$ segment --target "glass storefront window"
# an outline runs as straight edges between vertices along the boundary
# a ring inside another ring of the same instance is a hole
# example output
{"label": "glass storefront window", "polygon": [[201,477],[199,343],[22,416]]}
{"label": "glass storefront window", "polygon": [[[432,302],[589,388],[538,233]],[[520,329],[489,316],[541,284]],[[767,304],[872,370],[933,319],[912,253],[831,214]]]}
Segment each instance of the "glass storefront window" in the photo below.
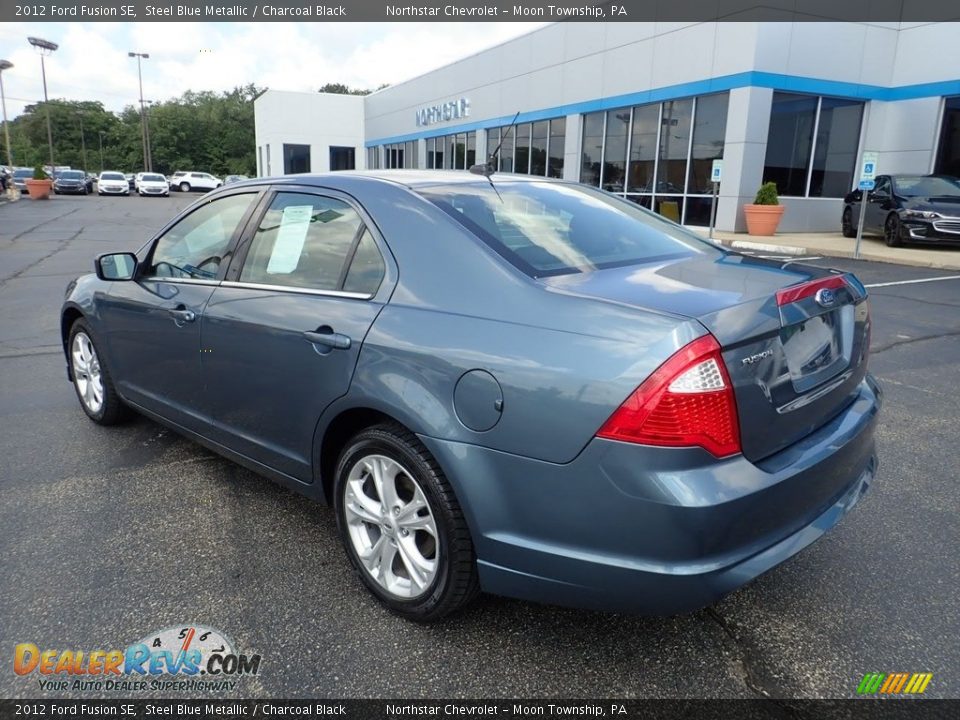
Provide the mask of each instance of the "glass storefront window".
{"label": "glass storefront window", "polygon": [[805,196],[814,126],[818,101],[817,97],[774,92],[763,177],[764,182],[775,182],[780,196]]}
{"label": "glass storefront window", "polygon": [[809,197],[843,197],[852,188],[863,112],[863,102],[833,98],[822,98],[821,103],[809,191]]}
{"label": "glass storefront window", "polygon": [[476,134],[472,132],[466,134],[466,162],[465,166],[467,170],[472,167],[476,162]]}
{"label": "glass storefront window", "polygon": [[549,129],[550,134],[549,143],[548,176],[554,178],[563,178],[563,172],[565,145],[566,123],[566,118],[558,118],[550,120]]}
{"label": "glass storefront window", "polygon": [[960,97],[950,97],[945,99],[944,111],[935,164],[935,173],[960,176]]}
{"label": "glass storefront window", "polygon": [[515,131],[516,135],[515,142],[515,172],[525,174],[529,174],[530,170],[530,141],[531,125],[527,123],[516,125]]}
{"label": "glass storefront window", "polygon": [[685,182],[690,139],[691,118],[693,107],[693,99],[683,99],[663,103],[661,118],[660,148],[658,157],[657,182],[655,193],[673,193],[682,194],[685,190]]}
{"label": "glass storefront window", "polygon": [[[711,177],[713,160],[723,158],[728,105],[728,94],[721,94],[698,97],[696,101],[687,193],[709,195],[713,192]],[[691,222],[690,224],[709,224],[709,217],[703,222]],[[687,205],[689,218],[691,205]]]}
{"label": "glass storefront window", "polygon": [[659,131],[659,104],[633,108],[633,127],[630,144],[630,160],[628,170],[627,192],[652,192],[654,169]]}
{"label": "glass storefront window", "polygon": [[615,111],[608,111],[606,121],[602,183],[603,189],[612,192],[623,192],[625,188],[627,145],[627,138],[629,133],[631,114],[629,109]]}
{"label": "glass storefront window", "polygon": [[547,167],[547,147],[549,135],[549,121],[539,121],[532,123],[530,171],[530,175],[541,176],[545,176]]}
{"label": "glass storefront window", "polygon": [[763,180],[776,183],[779,195],[803,197],[843,197],[852,187],[863,115],[862,101],[774,92]]}
{"label": "glass storefront window", "polygon": [[587,114],[583,116],[582,157],[580,179],[582,183],[599,187],[601,178],[601,166],[603,151],[603,142],[605,118],[605,112]]}

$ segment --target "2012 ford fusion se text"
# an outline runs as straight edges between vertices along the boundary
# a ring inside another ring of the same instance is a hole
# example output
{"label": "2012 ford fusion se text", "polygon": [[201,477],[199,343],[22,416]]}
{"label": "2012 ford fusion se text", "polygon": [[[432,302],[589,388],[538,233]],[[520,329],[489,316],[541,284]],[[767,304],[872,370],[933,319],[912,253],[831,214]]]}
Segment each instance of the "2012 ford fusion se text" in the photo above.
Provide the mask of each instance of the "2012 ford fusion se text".
{"label": "2012 ford fusion se text", "polygon": [[92,273],[70,283],[62,310],[62,336],[70,377],[86,415],[103,426],[119,422],[133,409],[257,472],[333,507],[346,553],[368,589],[393,611],[416,620],[436,620],[468,603],[480,590],[524,599],[606,610],[667,614],[702,608],[792,556],[831,529],[866,491],[878,467],[873,439],[882,393],[867,369],[870,323],[866,289],[850,274],[729,252],[624,199],[578,184],[519,176],[426,171],[377,171],[266,178],[231,184],[200,198],[136,252],[101,255]]}

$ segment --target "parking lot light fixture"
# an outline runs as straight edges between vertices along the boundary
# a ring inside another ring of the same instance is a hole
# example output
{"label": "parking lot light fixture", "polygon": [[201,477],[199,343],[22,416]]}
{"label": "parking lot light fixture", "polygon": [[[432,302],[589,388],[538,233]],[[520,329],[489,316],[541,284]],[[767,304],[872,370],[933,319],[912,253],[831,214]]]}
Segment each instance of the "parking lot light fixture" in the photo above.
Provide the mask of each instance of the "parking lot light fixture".
{"label": "parking lot light fixture", "polygon": [[28,42],[37,49],[41,57],[41,64],[44,95],[44,105],[46,118],[49,152],[49,161],[52,173],[55,167],[54,162],[54,154],[51,123],[45,71],[45,56],[49,55],[58,49],[58,44],[52,42],[47,40],[35,37],[28,37]]}
{"label": "parking lot light fixture", "polygon": [[3,85],[3,71],[10,69],[14,67],[13,63],[4,59],[0,59],[0,105],[2,105],[2,114],[6,152],[6,161],[11,173],[13,169],[12,153],[9,134],[9,128],[6,111],[5,102],[5,97]]}

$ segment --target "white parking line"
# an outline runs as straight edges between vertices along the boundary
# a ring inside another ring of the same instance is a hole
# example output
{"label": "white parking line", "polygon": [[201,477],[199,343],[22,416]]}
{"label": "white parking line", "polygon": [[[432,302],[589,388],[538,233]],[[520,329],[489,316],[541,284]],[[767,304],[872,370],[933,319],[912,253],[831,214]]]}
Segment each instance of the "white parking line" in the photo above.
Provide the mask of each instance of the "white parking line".
{"label": "white parking line", "polygon": [[871,284],[866,284],[865,287],[870,288],[904,285],[949,280],[955,280],[960,279],[960,275],[953,275],[951,276],[944,276],[929,278],[888,282]]}

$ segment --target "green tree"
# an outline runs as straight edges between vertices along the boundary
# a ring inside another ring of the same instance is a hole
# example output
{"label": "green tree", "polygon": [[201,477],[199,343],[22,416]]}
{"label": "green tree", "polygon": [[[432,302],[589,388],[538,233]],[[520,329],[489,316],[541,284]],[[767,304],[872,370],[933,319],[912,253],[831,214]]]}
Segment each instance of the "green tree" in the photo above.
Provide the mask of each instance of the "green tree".
{"label": "green tree", "polygon": [[[222,93],[188,91],[181,96],[146,108],[154,170],[168,174],[177,169],[200,170],[220,174],[253,174],[255,170],[255,147],[253,101],[261,90],[250,84]],[[144,162],[140,111],[135,105],[126,106],[120,113],[109,112],[98,102],[59,99],[48,102],[53,134],[55,163],[94,172],[100,171],[100,141],[102,136],[104,169],[132,172],[141,171]],[[11,145],[16,165],[28,166],[48,162],[45,103],[29,105],[11,124]]]}

